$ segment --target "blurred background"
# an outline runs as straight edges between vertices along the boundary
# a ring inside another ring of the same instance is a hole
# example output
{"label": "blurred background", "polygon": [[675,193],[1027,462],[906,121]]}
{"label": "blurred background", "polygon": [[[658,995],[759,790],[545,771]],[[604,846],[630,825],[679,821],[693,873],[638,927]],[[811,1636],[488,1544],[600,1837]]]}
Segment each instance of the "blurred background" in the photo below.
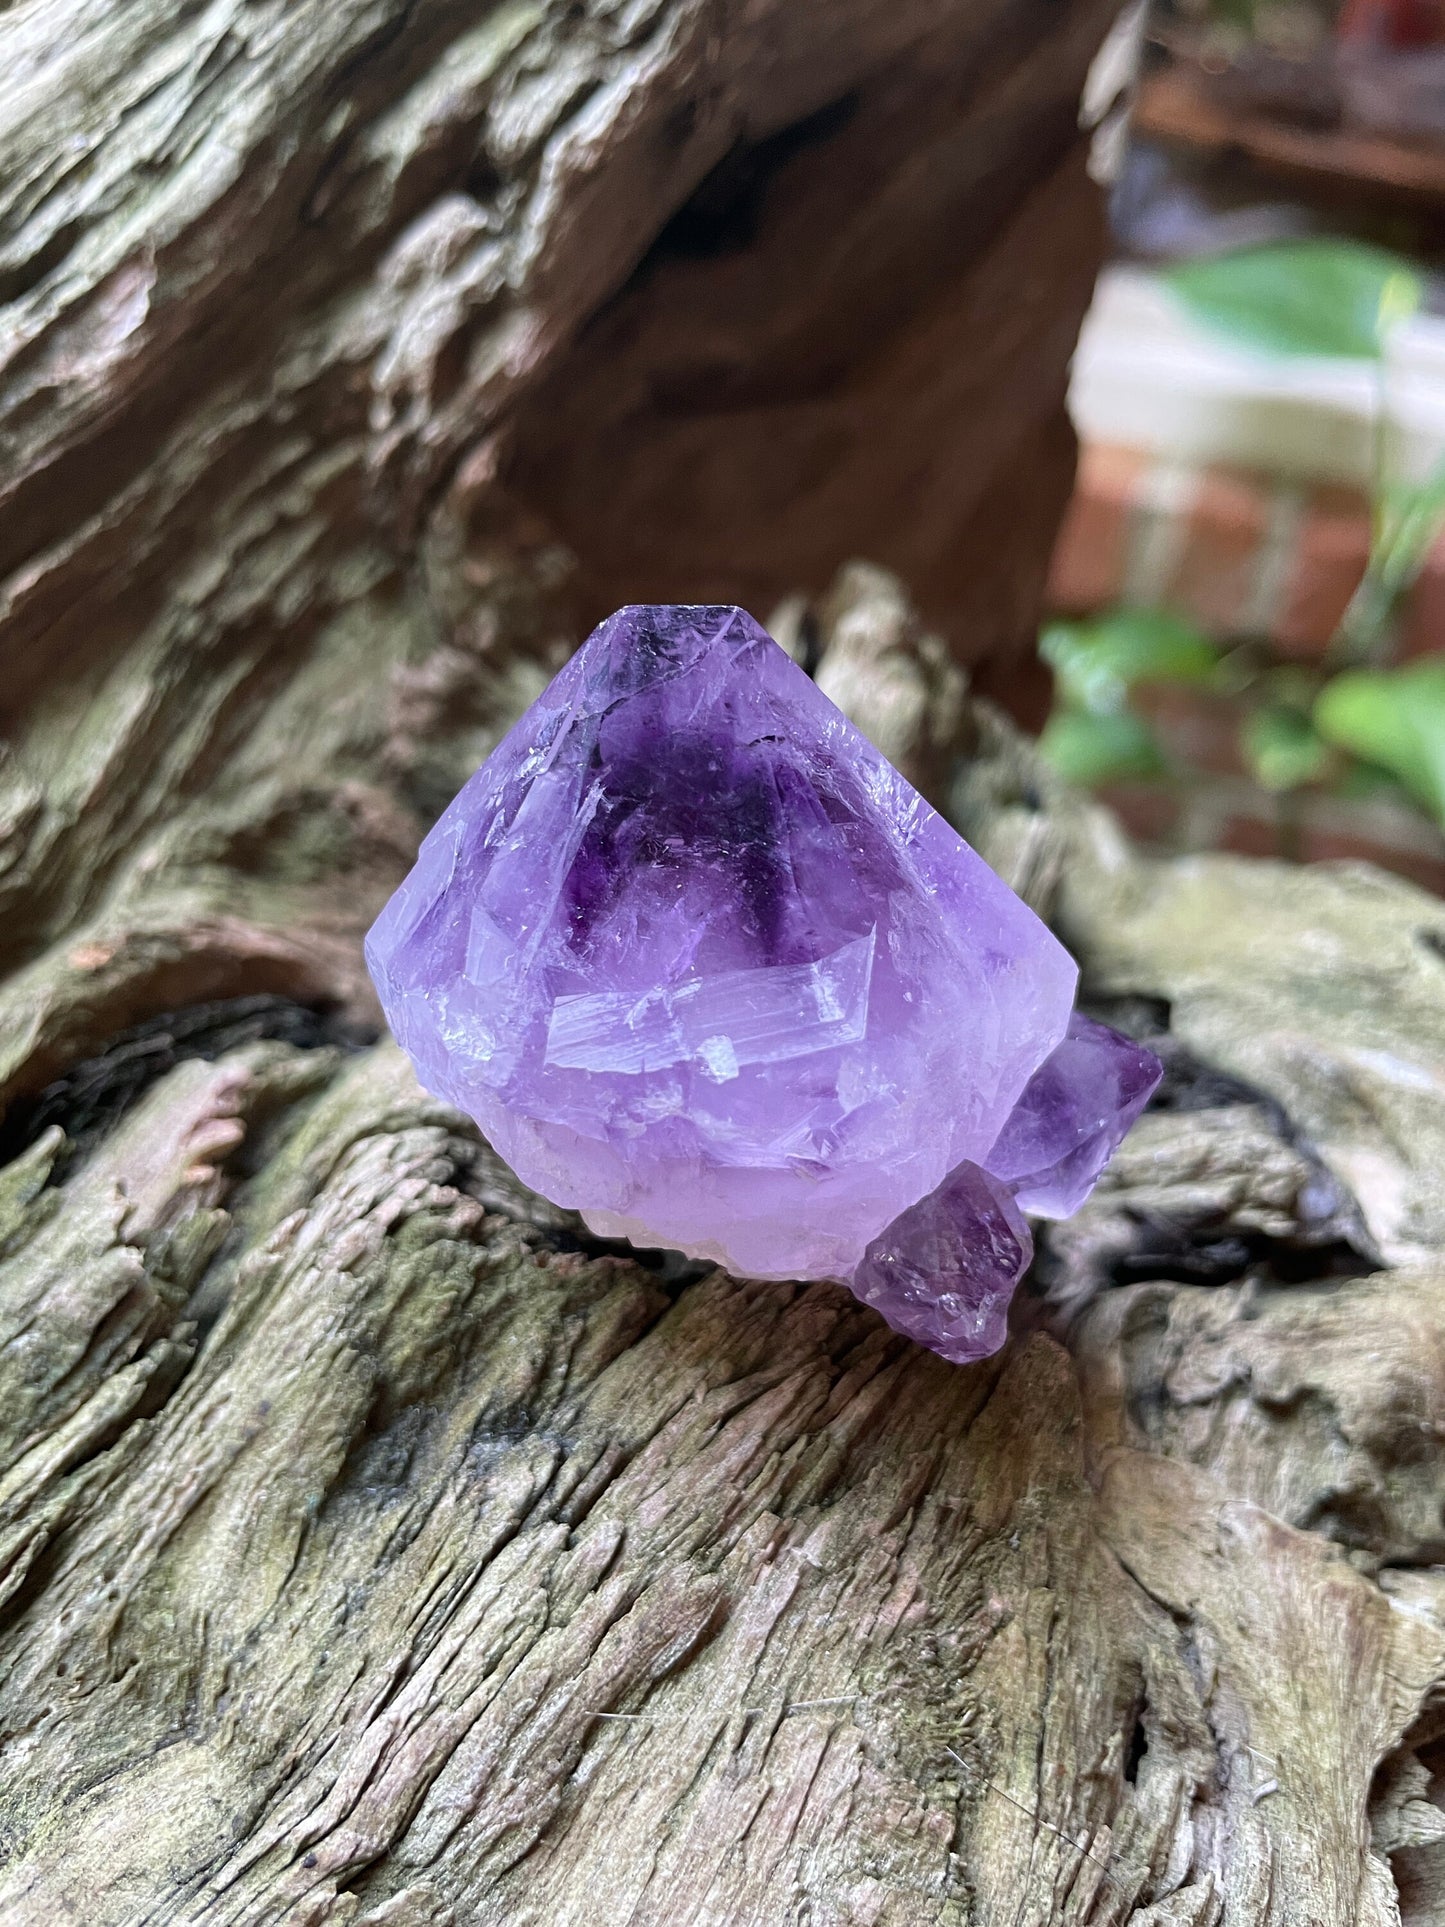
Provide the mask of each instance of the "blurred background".
{"label": "blurred background", "polygon": [[1141,838],[1174,849],[1224,848],[1299,858],[1368,857],[1437,890],[1445,889],[1445,4],[1439,0],[1160,0],[1126,14],[1094,72],[1101,102],[1117,98],[1110,63],[1139,72],[1132,113],[1106,112],[1095,138],[1093,169],[1110,183],[1111,249],[1074,362],[1069,406],[1082,443],[1077,483],[1053,559],[1041,653],[1054,673],[1044,746],[1059,771],[1105,794]]}

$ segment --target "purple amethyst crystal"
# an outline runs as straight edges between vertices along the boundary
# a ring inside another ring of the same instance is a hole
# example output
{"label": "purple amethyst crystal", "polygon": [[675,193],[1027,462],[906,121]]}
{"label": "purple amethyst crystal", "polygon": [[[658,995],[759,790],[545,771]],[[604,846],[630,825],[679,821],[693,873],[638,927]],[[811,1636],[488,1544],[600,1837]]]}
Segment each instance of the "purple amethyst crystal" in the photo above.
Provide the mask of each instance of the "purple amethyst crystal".
{"label": "purple amethyst crystal", "polygon": [[1153,1052],[1115,1031],[1074,1012],[1065,1039],[1032,1077],[983,1164],[990,1173],[1007,1182],[1021,1208],[1040,1217],[1068,1218],[1088,1197],[1099,1175],[1151,1097],[1162,1076],[1162,1064]]}
{"label": "purple amethyst crystal", "polygon": [[[846,1277],[893,1322],[954,1357],[977,1356],[1001,1342],[1008,1295],[1028,1258],[1028,1235],[995,1154],[1065,1044],[1077,970],[1055,938],[742,610],[726,606],[624,608],[594,633],[443,814],[367,940],[367,959],[392,1028],[429,1088],[470,1112],[524,1181],[604,1234],[678,1248],[756,1277]],[[1075,1130],[1041,1103],[1024,1174],[1036,1189],[1109,1124],[1084,1076],[1068,1071],[1059,1104],[1083,1104],[1088,1118]],[[935,1313],[918,1310],[928,1275],[937,1276]]]}
{"label": "purple amethyst crystal", "polygon": [[527,1184],[581,1211],[594,1230],[715,1258],[748,1275],[848,1277],[877,1233],[962,1161],[983,1159],[1035,1069],[1065,1035],[1076,969],[1054,937],[740,609],[625,608],[596,631],[443,814],[368,940],[368,958],[392,1027],[429,1087],[468,1110]]}
{"label": "purple amethyst crystal", "polygon": [[1007,1313],[1014,1289],[1032,1257],[1034,1241],[1009,1188],[970,1161],[956,1167],[935,1190],[911,1206],[869,1244],[850,1282],[856,1295],[879,1311],[890,1325],[956,1363],[972,1362],[998,1350],[1007,1336]]}

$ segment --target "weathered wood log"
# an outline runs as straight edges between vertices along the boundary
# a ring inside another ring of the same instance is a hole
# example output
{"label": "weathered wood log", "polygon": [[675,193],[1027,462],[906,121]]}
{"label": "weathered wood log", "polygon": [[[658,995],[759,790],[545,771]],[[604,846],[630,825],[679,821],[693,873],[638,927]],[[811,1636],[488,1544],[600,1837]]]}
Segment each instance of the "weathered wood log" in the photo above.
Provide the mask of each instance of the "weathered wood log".
{"label": "weathered wood log", "polygon": [[[11,745],[0,779],[0,1921],[81,1923],[862,1922],[1427,1922],[1445,1905],[1441,1796],[1445,911],[1369,872],[1138,860],[1102,816],[1057,789],[877,575],[855,573],[804,623],[819,675],[1077,947],[1095,1000],[1162,1041],[1169,1087],[1085,1215],[1048,1241],[1004,1355],[960,1372],[895,1338],[838,1287],[761,1285],[606,1248],[523,1189],[367,1024],[358,936],[434,813],[607,596],[816,590],[855,546],[907,565],[960,654],[1005,654],[1026,635],[1068,455],[1058,396],[1093,246],[1075,101],[1109,8],[823,0],[810,7],[312,4],[81,10],[39,0],[2,18],[4,690]],[[886,253],[890,295],[859,311]],[[969,750],[950,798],[945,751]]]}
{"label": "weathered wood log", "polygon": [[[1445,1848],[1434,1770],[1445,1655],[1441,1509],[1445,1350],[1440,1284],[1445,911],[1395,879],[1217,860],[1145,864],[1047,778],[996,715],[971,711],[976,744],[956,804],[979,845],[1063,925],[1113,1014],[1167,1028],[1168,1089],[1082,1217],[1053,1238],[1007,1354],[960,1372],[893,1337],[837,1287],[780,1287],[656,1270],[600,1248],[514,1183],[458,1117],[423,1097],[391,1045],[360,1043],[272,998],[227,1003],[157,1026],[62,1081],[27,1118],[33,1141],[3,1172],[0,1766],[6,1921],[869,1920],[1393,1921],[1438,1918]],[[873,595],[884,669],[869,688],[855,619],[846,641],[856,709],[881,735],[899,712],[908,641]]]}
{"label": "weathered wood log", "polygon": [[[0,718],[27,718],[28,751],[8,781],[0,965],[33,971],[23,1020],[1,1046],[0,1078],[31,1087],[133,1015],[251,988],[364,1001],[355,932],[398,874],[424,823],[606,596],[737,594],[763,610],[784,590],[819,589],[856,550],[906,564],[969,657],[1005,657],[1030,645],[1046,552],[1070,477],[1064,369],[1100,244],[1097,197],[1085,174],[1078,96],[1113,0],[998,0],[964,11],[935,0],[766,0],[737,17],[713,0],[517,0],[480,10],[459,0],[222,0],[207,8],[147,3],[96,19],[46,0],[0,17],[0,101]],[[560,515],[577,565],[540,509]]]}

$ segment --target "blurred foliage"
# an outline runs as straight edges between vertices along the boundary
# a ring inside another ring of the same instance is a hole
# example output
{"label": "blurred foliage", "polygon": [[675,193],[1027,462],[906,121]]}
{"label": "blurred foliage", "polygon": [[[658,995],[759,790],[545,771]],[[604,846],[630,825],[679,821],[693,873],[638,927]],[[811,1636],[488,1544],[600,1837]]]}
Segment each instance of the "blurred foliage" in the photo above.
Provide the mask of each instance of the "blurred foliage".
{"label": "blurred foliage", "polygon": [[1169,614],[1140,610],[1118,610],[1092,621],[1051,623],[1040,640],[1040,653],[1054,670],[1056,701],[1041,740],[1042,752],[1067,780],[1089,787],[1123,778],[1166,774],[1168,765],[1153,730],[1131,702],[1136,692],[1152,685],[1215,686],[1219,672],[1220,651],[1193,626]]}
{"label": "blurred foliage", "polygon": [[[1391,667],[1396,612],[1445,526],[1445,463],[1422,482],[1391,481],[1383,474],[1383,406],[1377,483],[1372,504],[1372,546],[1363,578],[1318,668],[1279,664],[1253,639],[1223,648],[1185,620],[1165,612],[1123,608],[1088,621],[1052,623],[1041,636],[1040,652],[1055,672],[1055,705],[1042,739],[1043,751],[1061,775],[1088,788],[1123,779],[1165,775],[1185,780],[1191,772],[1171,765],[1138,700],[1152,687],[1212,690],[1238,703],[1240,757],[1255,781],[1284,802],[1306,786],[1350,794],[1402,792],[1445,827],[1445,660]],[[1318,240],[1265,246],[1173,267],[1164,279],[1198,322],[1238,342],[1280,357],[1329,355],[1380,361],[1388,329],[1420,307],[1421,279],[1403,259],[1352,242]]]}
{"label": "blurred foliage", "polygon": [[1168,769],[1153,731],[1142,717],[1130,711],[1105,715],[1059,706],[1050,717],[1041,738],[1041,751],[1058,773],[1079,786],[1091,788],[1116,780],[1164,775]]}
{"label": "blurred foliage", "polygon": [[1055,623],[1044,630],[1039,651],[1054,671],[1057,684],[1071,708],[1098,715],[1117,714],[1126,708],[1130,691],[1143,682],[1167,682],[1205,686],[1214,679],[1219,651],[1190,624],[1167,614],[1121,609],[1101,619],[1083,624]]}
{"label": "blurred foliage", "polygon": [[1241,727],[1241,747],[1245,761],[1255,781],[1271,792],[1282,793],[1322,779],[1329,764],[1329,749],[1308,713],[1281,703],[1268,703],[1246,712]]}
{"label": "blurred foliage", "polygon": [[1051,624],[1040,647],[1056,671],[1055,706],[1041,738],[1041,750],[1061,776],[1084,787],[1159,777],[1188,778],[1190,771],[1171,762],[1146,715],[1148,691],[1183,686],[1234,699],[1239,705],[1239,751],[1245,767],[1260,786],[1281,798],[1310,785],[1352,795],[1400,790],[1445,827],[1445,661],[1433,659],[1392,668],[1315,669],[1274,663],[1252,643],[1224,649],[1173,615],[1128,609],[1085,622]]}
{"label": "blurred foliage", "polygon": [[1347,671],[1333,678],[1322,689],[1314,706],[1313,721],[1322,738],[1366,762],[1391,773],[1413,798],[1445,825],[1445,662],[1426,660],[1395,669]]}
{"label": "blurred foliage", "polygon": [[1165,271],[1164,280],[1197,321],[1245,345],[1274,354],[1374,359],[1381,354],[1387,329],[1419,308],[1424,293],[1420,277],[1399,257],[1357,242],[1335,239],[1312,239],[1265,245],[1218,256],[1179,263]]}
{"label": "blurred foliage", "polygon": [[1365,570],[1344,615],[1331,648],[1332,660],[1366,664],[1389,657],[1394,617],[1400,601],[1417,578],[1445,524],[1445,468],[1445,464],[1419,483],[1380,482],[1372,507],[1372,546]]}
{"label": "blurred foliage", "polygon": [[1335,34],[1338,0],[1153,0],[1155,40],[1216,70],[1219,64],[1239,57],[1249,48],[1258,47],[1290,59],[1305,59],[1329,45]]}

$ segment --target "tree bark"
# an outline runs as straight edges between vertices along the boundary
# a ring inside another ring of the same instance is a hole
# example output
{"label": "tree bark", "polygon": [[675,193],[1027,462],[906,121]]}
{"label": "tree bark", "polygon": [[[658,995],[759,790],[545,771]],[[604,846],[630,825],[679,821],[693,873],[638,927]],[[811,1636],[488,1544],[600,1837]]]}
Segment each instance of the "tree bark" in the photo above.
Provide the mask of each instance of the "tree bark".
{"label": "tree bark", "polygon": [[[259,3],[87,10],[41,0],[1,18],[3,653],[10,741],[0,786],[0,1917],[7,1925],[406,1923],[1425,1923],[1445,1907],[1444,1546],[1445,914],[1432,898],[1367,871],[1138,859],[1103,816],[1057,788],[995,711],[962,699],[956,658],[1006,657],[1027,636],[1069,459],[1059,397],[1097,233],[1076,100],[1108,6],[818,0],[812,6]],[[1046,1241],[1004,1355],[959,1371],[897,1339],[838,1287],[764,1285],[605,1247],[521,1186],[374,1032],[358,939],[432,816],[609,598],[814,591],[859,546],[909,570],[952,658],[880,573],[852,570],[825,604],[780,612],[819,676],[1076,947],[1098,1007],[1160,1040],[1168,1086],[1084,1214]]]}

